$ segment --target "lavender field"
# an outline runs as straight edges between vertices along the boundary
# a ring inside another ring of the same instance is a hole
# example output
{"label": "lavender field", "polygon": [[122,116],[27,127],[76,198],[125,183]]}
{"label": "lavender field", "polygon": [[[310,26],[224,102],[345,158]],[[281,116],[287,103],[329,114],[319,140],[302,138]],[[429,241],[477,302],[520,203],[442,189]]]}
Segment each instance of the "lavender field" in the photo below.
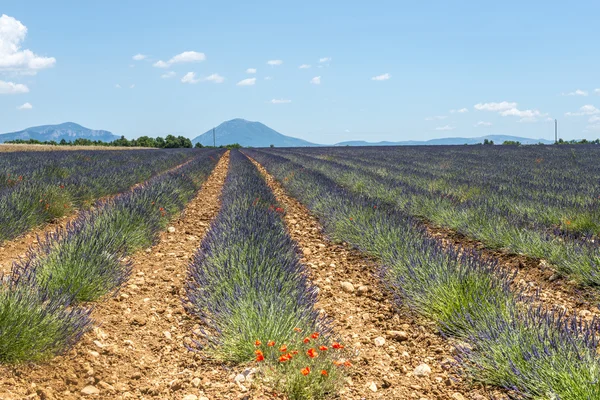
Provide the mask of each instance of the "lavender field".
{"label": "lavender field", "polygon": [[[600,364],[596,299],[600,282],[600,173],[598,145],[559,146],[465,146],[202,149],[117,151],[17,152],[0,154],[0,202],[3,248],[12,268],[0,279],[0,362],[11,379],[31,375],[37,383],[66,388],[56,396],[88,392],[95,395],[181,398],[179,390],[220,399],[222,393],[202,380],[209,374],[233,395],[248,393],[259,396],[294,399],[375,398],[373,393],[401,398],[414,394],[436,398],[488,398],[599,399]],[[57,227],[36,239],[23,257],[10,254],[14,240],[51,221]],[[78,380],[78,362],[95,365],[101,378]],[[162,376],[156,379],[138,361],[158,356]],[[116,377],[107,366],[114,364],[125,380]],[[21,381],[12,394],[22,393],[28,381]],[[138,380],[156,380],[144,387]],[[72,372],[52,374],[56,368]]]}

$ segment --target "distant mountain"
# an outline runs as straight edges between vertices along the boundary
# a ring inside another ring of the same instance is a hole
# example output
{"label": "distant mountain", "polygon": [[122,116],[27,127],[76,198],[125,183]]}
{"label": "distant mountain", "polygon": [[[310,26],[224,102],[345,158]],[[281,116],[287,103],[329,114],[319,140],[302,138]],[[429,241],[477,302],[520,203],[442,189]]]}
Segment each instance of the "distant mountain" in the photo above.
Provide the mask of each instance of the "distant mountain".
{"label": "distant mountain", "polygon": [[[284,135],[274,130],[259,122],[254,122],[241,119],[235,119],[221,123],[215,128],[216,146],[237,143],[245,147],[249,146],[256,147],[268,147],[273,144],[276,147],[294,147],[317,146],[317,145],[304,140]],[[192,140],[193,145],[199,142],[204,146],[213,146],[213,133],[212,129]]]}
{"label": "distant mountain", "polygon": [[433,139],[426,141],[407,141],[391,142],[387,141],[379,142],[351,141],[341,142],[334,145],[337,146],[395,146],[418,145],[458,145],[483,143],[485,139],[491,140],[496,144],[501,144],[505,141],[517,141],[523,144],[536,144],[540,143],[547,144],[551,144],[555,142],[544,139],[534,139],[505,135],[489,135],[475,138],[445,138]]}
{"label": "distant mountain", "polygon": [[79,138],[109,142],[120,138],[120,136],[115,135],[108,131],[100,130],[92,130],[72,122],[68,122],[57,125],[47,125],[28,128],[24,130],[10,133],[0,134],[0,143],[12,140],[21,139],[25,140],[32,139],[43,141],[54,141],[58,142],[64,139],[67,141],[73,141]]}

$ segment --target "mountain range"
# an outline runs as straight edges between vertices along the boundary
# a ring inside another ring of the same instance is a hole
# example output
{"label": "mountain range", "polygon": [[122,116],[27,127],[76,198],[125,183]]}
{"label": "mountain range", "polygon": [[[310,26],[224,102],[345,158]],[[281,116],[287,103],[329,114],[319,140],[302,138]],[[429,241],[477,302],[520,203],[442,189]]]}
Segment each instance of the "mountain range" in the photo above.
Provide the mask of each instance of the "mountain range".
{"label": "mountain range", "polygon": [[[222,123],[214,129],[216,146],[238,143],[245,147],[268,147],[272,145],[276,147],[293,147],[324,146],[293,137],[284,135],[259,122],[248,121],[243,119],[234,119]],[[0,134],[0,143],[11,140],[20,139],[26,140],[31,139],[42,141],[59,141],[63,139],[70,141],[80,138],[110,142],[121,137],[105,130],[92,130],[72,122],[67,122],[57,125],[47,125],[29,128],[22,131]],[[415,145],[457,145],[482,143],[485,139],[492,140],[496,144],[501,144],[505,141],[517,141],[523,144],[550,144],[554,142],[543,139],[534,139],[505,135],[489,135],[475,138],[442,138],[423,141],[402,141],[394,142],[386,141],[378,142],[356,141],[346,141],[335,144],[334,146],[392,146]],[[200,143],[205,146],[213,146],[213,131],[212,129],[192,139],[193,144]]]}
{"label": "mountain range", "polygon": [[505,135],[489,135],[485,136],[472,138],[464,138],[456,137],[432,139],[425,141],[407,141],[391,142],[387,141],[377,142],[355,141],[349,141],[337,143],[335,146],[399,146],[422,145],[462,145],[467,144],[471,145],[476,144],[483,143],[485,139],[493,141],[496,144],[501,144],[506,141],[517,141],[523,144],[536,144],[540,143],[545,144],[551,144],[555,142],[544,139],[534,139]]}
{"label": "mountain range", "polygon": [[108,131],[102,130],[94,130],[86,128],[78,124],[71,122],[67,122],[57,125],[46,125],[28,128],[22,131],[0,134],[0,143],[13,140],[20,139],[27,140],[32,139],[42,141],[54,141],[58,142],[64,139],[67,141],[73,141],[79,138],[109,142],[118,139],[120,136],[115,135]]}

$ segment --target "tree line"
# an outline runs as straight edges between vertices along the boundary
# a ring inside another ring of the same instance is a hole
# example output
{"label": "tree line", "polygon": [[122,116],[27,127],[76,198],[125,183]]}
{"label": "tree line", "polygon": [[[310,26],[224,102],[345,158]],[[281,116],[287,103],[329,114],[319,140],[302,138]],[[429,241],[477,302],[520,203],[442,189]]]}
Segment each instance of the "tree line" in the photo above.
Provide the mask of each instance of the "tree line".
{"label": "tree line", "polygon": [[[193,146],[190,139],[182,136],[167,135],[165,138],[159,137],[154,138],[147,136],[142,136],[136,139],[129,140],[123,136],[120,138],[110,142],[106,142],[98,140],[93,140],[82,138],[78,138],[73,141],[67,141],[63,139],[58,142],[54,141],[41,141],[34,139],[18,139],[4,142],[11,144],[38,144],[60,146],[94,146],[117,147],[138,147],[161,148],[194,148],[213,147],[211,146],[203,146],[200,142]],[[242,146],[237,143],[232,144],[217,146],[223,148],[241,148]]]}

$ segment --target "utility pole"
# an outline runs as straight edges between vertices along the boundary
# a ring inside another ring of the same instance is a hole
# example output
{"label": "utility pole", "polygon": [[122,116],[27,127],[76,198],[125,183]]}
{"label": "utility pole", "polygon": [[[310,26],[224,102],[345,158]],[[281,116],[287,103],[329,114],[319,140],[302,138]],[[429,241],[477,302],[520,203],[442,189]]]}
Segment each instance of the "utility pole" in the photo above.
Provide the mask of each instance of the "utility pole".
{"label": "utility pole", "polygon": [[215,132],[215,128],[213,128],[213,146],[216,147],[216,139]]}
{"label": "utility pole", "polygon": [[559,143],[558,142],[558,136],[557,131],[558,133],[557,124],[557,119],[555,119],[555,144]]}

